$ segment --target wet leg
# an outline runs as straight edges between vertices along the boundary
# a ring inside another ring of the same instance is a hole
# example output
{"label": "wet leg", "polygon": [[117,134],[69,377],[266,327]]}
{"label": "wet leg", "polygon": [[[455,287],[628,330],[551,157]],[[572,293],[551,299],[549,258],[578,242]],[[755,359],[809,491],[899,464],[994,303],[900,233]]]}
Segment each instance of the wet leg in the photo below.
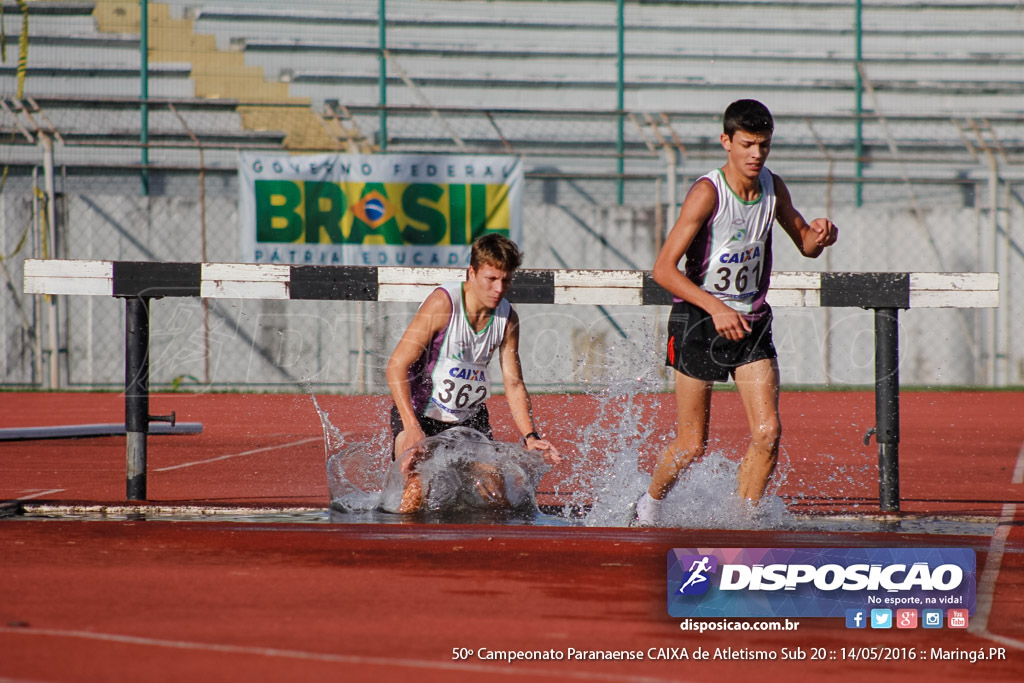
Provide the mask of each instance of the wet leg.
{"label": "wet leg", "polygon": [[508,507],[509,503],[505,493],[504,479],[499,469],[494,465],[477,462],[473,462],[470,468],[470,472],[473,478],[475,490],[480,499],[489,502],[495,507]]}
{"label": "wet leg", "polygon": [[658,457],[648,492],[653,499],[662,501],[675,484],[679,477],[694,460],[704,456],[707,444],[712,383],[693,378],[676,371],[675,376],[676,383],[677,431],[675,437]]}
{"label": "wet leg", "polygon": [[751,434],[751,442],[738,470],[738,494],[754,503],[761,499],[776,465],[781,434],[781,423],[779,415],[779,373],[776,359],[764,359],[737,368],[735,375],[737,387],[745,409]]}
{"label": "wet leg", "polygon": [[401,431],[395,439],[395,450],[398,454],[396,466],[400,467],[404,480],[403,493],[397,512],[403,514],[415,513],[422,508],[424,498],[422,482],[420,475],[414,471],[416,452],[407,448],[406,431]]}

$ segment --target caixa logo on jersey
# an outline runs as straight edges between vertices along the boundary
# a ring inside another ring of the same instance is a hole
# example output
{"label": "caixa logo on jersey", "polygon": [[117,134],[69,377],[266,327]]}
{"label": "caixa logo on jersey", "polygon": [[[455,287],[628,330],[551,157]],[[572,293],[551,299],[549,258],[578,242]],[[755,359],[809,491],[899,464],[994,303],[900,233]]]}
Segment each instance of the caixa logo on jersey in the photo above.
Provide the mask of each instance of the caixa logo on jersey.
{"label": "caixa logo on jersey", "polygon": [[848,608],[967,608],[973,615],[976,590],[975,551],[961,548],[690,548],[672,550],[668,553],[667,604],[669,615],[677,617],[843,617]]}

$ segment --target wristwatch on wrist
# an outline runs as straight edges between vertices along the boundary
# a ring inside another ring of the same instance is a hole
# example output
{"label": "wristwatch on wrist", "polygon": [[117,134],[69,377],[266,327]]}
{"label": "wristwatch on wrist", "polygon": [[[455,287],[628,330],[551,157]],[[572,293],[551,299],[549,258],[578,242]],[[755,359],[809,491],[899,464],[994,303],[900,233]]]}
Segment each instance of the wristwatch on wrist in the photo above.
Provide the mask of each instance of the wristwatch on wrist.
{"label": "wristwatch on wrist", "polygon": [[523,444],[528,446],[528,442],[531,437],[541,441],[542,437],[535,431],[531,431],[523,437]]}

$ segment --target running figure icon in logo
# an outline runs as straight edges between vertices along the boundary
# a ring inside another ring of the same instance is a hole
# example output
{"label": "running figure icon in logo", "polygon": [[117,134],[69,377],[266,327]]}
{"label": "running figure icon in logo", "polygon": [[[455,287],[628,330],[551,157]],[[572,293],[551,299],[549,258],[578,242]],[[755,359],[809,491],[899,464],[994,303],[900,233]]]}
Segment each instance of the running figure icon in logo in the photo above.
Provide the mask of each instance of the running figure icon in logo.
{"label": "running figure icon in logo", "polygon": [[717,558],[711,555],[702,555],[684,558],[689,562],[688,576],[679,588],[678,593],[684,595],[698,595],[706,593],[710,585],[707,573],[714,573],[717,569]]}

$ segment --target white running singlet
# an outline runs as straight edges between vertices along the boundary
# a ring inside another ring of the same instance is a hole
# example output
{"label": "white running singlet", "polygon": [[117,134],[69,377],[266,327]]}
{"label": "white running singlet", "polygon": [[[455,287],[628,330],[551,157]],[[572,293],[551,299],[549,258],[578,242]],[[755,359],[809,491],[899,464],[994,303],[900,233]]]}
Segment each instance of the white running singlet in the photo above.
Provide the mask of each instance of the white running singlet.
{"label": "white running singlet", "polygon": [[757,199],[749,202],[739,198],[729,186],[720,168],[703,176],[698,182],[706,180],[712,183],[717,193],[717,206],[714,214],[698,232],[686,253],[685,274],[694,282],[737,312],[757,317],[764,312],[772,264],[771,251],[771,232],[776,212],[776,198],[773,177],[768,168],[762,168],[758,179],[762,191]]}
{"label": "white running singlet", "polygon": [[[485,328],[477,333],[466,316],[462,282],[449,282],[440,286],[448,295],[452,303],[452,313],[448,327],[441,331],[426,351],[425,364],[421,378],[430,377],[429,397],[421,414],[433,419],[448,423],[463,422],[475,416],[489,396],[488,365],[495,350],[502,344],[512,307],[506,299],[502,299]],[[414,386],[413,395],[418,393]]]}

